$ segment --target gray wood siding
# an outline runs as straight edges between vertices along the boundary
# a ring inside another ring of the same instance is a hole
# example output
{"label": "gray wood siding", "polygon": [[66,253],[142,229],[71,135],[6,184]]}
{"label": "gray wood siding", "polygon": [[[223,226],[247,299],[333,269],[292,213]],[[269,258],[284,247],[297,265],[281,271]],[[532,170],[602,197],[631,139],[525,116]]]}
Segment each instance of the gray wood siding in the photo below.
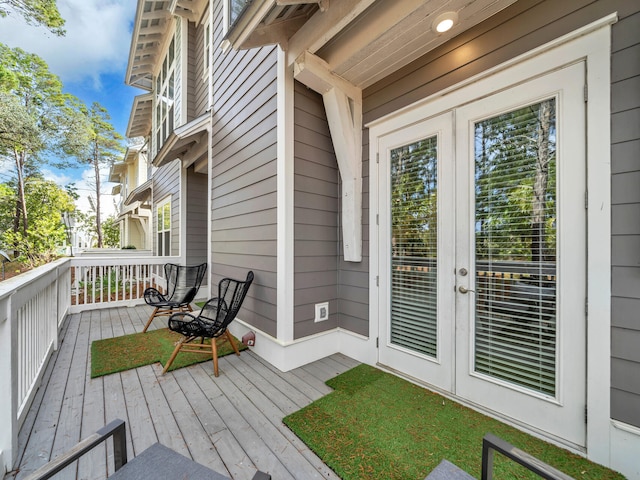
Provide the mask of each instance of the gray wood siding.
{"label": "gray wood siding", "polygon": [[612,126],[612,329],[611,401],[612,418],[640,427],[640,348],[640,316],[638,312],[640,308],[640,35],[640,4],[635,3],[636,12],[623,17],[613,26],[612,41],[612,88],[611,92]]}
{"label": "gray wood siding", "polygon": [[270,335],[277,336],[276,290],[277,284],[277,131],[276,127],[277,99],[277,58],[275,46],[238,52],[232,51],[225,53],[219,48],[223,37],[222,14],[222,0],[216,0],[214,4],[214,36],[213,47],[214,89],[212,135],[212,219],[211,232],[212,272],[214,285],[223,277],[244,278],[248,270],[254,270],[255,279],[242,308],[239,317]]}
{"label": "gray wood siding", "polygon": [[[186,93],[187,111],[187,118],[185,123],[197,117],[196,111],[197,109],[196,97],[195,93],[198,87],[199,80],[198,75],[197,38],[197,28],[195,24],[189,21],[188,26],[188,52],[184,52],[188,60],[188,75],[187,80],[188,88]],[[200,72],[202,71],[200,66]]]}
{"label": "gray wood siding", "polygon": [[187,178],[187,185],[185,195],[187,214],[185,226],[187,230],[186,237],[186,261],[188,265],[197,265],[207,261],[207,183],[208,177],[204,174],[196,173],[192,167],[186,170]]}
{"label": "gray wood siding", "polygon": [[179,230],[181,228],[180,219],[180,177],[181,165],[180,160],[175,160],[155,170],[153,177],[153,199],[154,203],[153,214],[153,250],[157,255],[157,207],[158,203],[164,201],[169,195],[171,198],[171,215],[172,219],[171,234],[171,255],[180,255]]}
{"label": "gray wood siding", "polygon": [[[195,105],[194,114],[189,120],[196,118],[204,113],[208,110],[208,89],[207,78],[205,77],[204,50],[205,25],[198,23],[195,34],[195,43],[190,50],[193,51],[193,58],[191,59],[194,63],[193,76],[194,89],[192,93],[194,96]],[[205,18],[208,18],[208,13],[205,13]]]}
{"label": "gray wood siding", "polygon": [[[338,242],[340,193],[339,188],[339,173],[322,98],[319,94],[310,90],[299,82],[295,82],[294,106],[294,236],[294,338],[299,338],[338,327],[340,315],[338,297]],[[315,303],[329,302],[329,320],[315,323]]]}
{"label": "gray wood siding", "polygon": [[[204,62],[204,47],[205,25],[200,22],[196,24],[189,21],[189,25],[188,56],[188,91],[186,96],[188,108],[188,117],[184,123],[191,121],[204,113],[208,110],[208,89],[207,78],[204,71],[205,67]],[[208,18],[208,11],[204,13],[203,18]]]}
{"label": "gray wood siding", "polygon": [[[637,313],[640,308],[640,57],[640,3],[626,0],[569,0],[561,2],[549,0],[521,0],[505,10],[368,88],[363,93],[365,123],[397,110],[561,36],[616,11],[620,20],[613,25],[612,66],[612,280],[612,362],[611,417],[640,427],[640,357],[637,352],[640,344],[640,317]],[[369,205],[366,193],[363,204]],[[364,288],[365,278],[359,284]]]}

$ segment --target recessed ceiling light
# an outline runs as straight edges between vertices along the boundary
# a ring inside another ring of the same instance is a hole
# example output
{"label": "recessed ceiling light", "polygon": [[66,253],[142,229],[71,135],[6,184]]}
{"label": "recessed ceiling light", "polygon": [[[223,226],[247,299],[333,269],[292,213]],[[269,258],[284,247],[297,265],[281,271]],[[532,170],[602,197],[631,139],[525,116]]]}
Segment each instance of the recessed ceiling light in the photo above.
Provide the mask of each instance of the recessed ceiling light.
{"label": "recessed ceiling light", "polygon": [[456,12],[444,12],[435,18],[432,24],[432,30],[437,33],[443,33],[449,30],[454,26],[458,19],[458,16]]}

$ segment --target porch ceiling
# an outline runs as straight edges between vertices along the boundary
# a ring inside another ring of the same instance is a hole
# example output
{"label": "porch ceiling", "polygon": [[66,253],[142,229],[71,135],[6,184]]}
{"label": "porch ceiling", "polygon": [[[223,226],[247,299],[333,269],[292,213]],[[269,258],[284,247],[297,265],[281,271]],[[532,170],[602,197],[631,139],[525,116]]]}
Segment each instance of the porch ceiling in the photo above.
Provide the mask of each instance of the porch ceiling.
{"label": "porch ceiling", "polygon": [[158,57],[167,38],[166,33],[173,18],[170,8],[172,2],[168,0],[139,0],[135,20],[125,81],[126,84],[149,91],[152,90],[153,73],[159,61]]}
{"label": "porch ceiling", "polygon": [[140,137],[145,137],[149,135],[151,130],[153,106],[153,97],[151,93],[147,94],[136,96],[133,103],[126,132],[126,136],[129,138]]}
{"label": "porch ceiling", "polygon": [[[287,51],[290,65],[302,54],[308,52],[315,54],[327,63],[329,71],[360,88],[365,88],[411,62],[455,36],[483,21],[516,1],[514,0],[346,0],[327,2],[309,2],[273,0],[256,0],[249,4],[227,36],[227,40],[234,49],[244,49],[267,44],[280,43]],[[435,33],[431,26],[436,17],[445,12],[457,12],[458,22],[447,33]]]}

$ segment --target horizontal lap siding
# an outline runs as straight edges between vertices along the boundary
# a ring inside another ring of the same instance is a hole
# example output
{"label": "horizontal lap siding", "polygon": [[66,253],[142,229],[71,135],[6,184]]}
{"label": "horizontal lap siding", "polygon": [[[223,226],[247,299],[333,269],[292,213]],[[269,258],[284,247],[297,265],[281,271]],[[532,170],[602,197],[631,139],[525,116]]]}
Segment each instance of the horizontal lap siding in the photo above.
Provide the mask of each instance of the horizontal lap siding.
{"label": "horizontal lap siding", "polygon": [[[294,338],[299,338],[337,327],[342,314],[339,309],[337,286],[339,195],[339,173],[324,107],[322,97],[295,81],[294,108],[294,263]],[[315,303],[329,302],[329,320],[315,323]]]}
{"label": "horizontal lap siding", "polygon": [[154,252],[157,252],[157,207],[159,203],[164,201],[167,197],[171,197],[171,255],[176,256],[180,254],[179,231],[181,227],[180,220],[180,175],[181,165],[179,160],[175,160],[157,169],[153,176],[153,193],[154,209],[153,213],[154,235],[153,244]]}
{"label": "horizontal lap siding", "polygon": [[[612,86],[611,97],[612,119],[612,292],[612,386],[611,397],[612,418],[640,427],[640,347],[640,276],[640,35],[640,11],[633,14],[623,13],[618,23],[614,25],[612,39]],[[640,10],[640,5],[635,5],[635,10]]]}
{"label": "horizontal lap siding", "polygon": [[187,52],[183,53],[188,57],[188,79],[187,77],[188,88],[186,93],[187,109],[187,120],[182,123],[186,123],[197,116],[196,113],[197,106],[196,99],[196,91],[198,88],[198,73],[202,74],[202,66],[198,65],[197,46],[197,28],[194,23],[188,22],[188,43],[189,47]]}
{"label": "horizontal lap siding", "polygon": [[339,322],[340,327],[361,335],[369,336],[369,230],[370,226],[369,217],[369,155],[368,130],[364,130],[363,135],[363,149],[362,174],[363,178],[362,193],[362,262],[345,262],[342,247],[342,235],[340,230],[339,281],[339,310],[341,314]]}
{"label": "horizontal lap siding", "polygon": [[276,312],[277,263],[277,124],[277,81],[276,76],[277,56],[275,46],[238,52],[231,50],[225,54],[220,47],[223,38],[222,13],[222,1],[215,1],[214,6],[214,25],[213,60],[214,74],[212,138],[212,207],[211,244],[213,281],[216,285],[222,277],[244,278],[248,270],[254,270],[255,278],[239,317],[272,336],[277,335]]}
{"label": "horizontal lap siding", "polygon": [[[208,85],[204,70],[205,66],[204,61],[204,48],[205,24],[198,22],[195,34],[193,48],[190,49],[192,57],[191,60],[195,67],[192,71],[193,73],[193,84],[194,88],[191,92],[194,98],[194,104],[193,117],[188,118],[191,120],[205,113],[208,109]],[[208,18],[208,13],[205,13],[204,18]]]}
{"label": "horizontal lap siding", "polygon": [[[363,93],[365,124],[433,94],[614,12],[618,13],[619,20],[612,28],[612,213],[612,397],[611,417],[640,427],[640,358],[637,353],[640,342],[640,318],[637,313],[640,308],[640,158],[640,27],[640,2],[620,0],[575,0],[567,1],[521,0],[498,14],[368,88]],[[364,203],[368,205],[366,193]]]}
{"label": "horizontal lap siding", "polygon": [[187,214],[186,229],[186,261],[188,265],[196,265],[207,262],[207,175],[196,173],[191,166],[186,172],[187,176],[187,186],[185,194],[187,205],[186,210]]}

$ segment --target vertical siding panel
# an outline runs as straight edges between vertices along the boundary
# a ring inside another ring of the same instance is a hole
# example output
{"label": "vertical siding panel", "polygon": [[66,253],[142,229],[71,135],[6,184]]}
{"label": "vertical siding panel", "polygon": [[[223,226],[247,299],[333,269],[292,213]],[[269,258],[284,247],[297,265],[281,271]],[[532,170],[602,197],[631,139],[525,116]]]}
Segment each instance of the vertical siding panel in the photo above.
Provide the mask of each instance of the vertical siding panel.
{"label": "vertical siding panel", "polygon": [[[294,338],[299,338],[337,327],[341,314],[338,301],[338,264],[339,172],[330,134],[322,97],[295,81],[294,106],[294,253]],[[315,323],[315,303],[329,302],[329,320]]]}
{"label": "vertical siding panel", "polygon": [[612,28],[612,84],[611,89],[612,129],[612,313],[611,414],[612,418],[640,427],[640,357],[637,346],[640,339],[640,318],[637,313],[640,306],[640,249],[640,197],[639,193],[640,169],[640,38],[637,34],[640,23],[640,5],[635,4],[636,13],[620,19]]}
{"label": "vertical siding panel", "polygon": [[[189,94],[193,96],[194,106],[194,115],[191,119],[196,118],[206,112],[208,108],[208,97],[207,78],[205,77],[204,50],[204,40],[206,28],[206,23],[199,22],[195,28],[194,43],[193,48],[190,49],[192,54],[192,61],[194,65],[193,74],[193,88]],[[203,18],[208,19],[208,11],[204,14]]]}
{"label": "vertical siding panel", "polygon": [[185,194],[187,205],[186,209],[187,213],[187,218],[185,224],[187,229],[186,240],[186,263],[189,265],[196,265],[207,262],[207,175],[194,172],[193,166],[186,170],[187,178],[187,186]]}
{"label": "vertical siding panel", "polygon": [[248,270],[254,270],[255,278],[239,317],[271,335],[276,336],[276,317],[277,257],[275,233],[277,229],[276,201],[277,143],[276,114],[277,57],[275,46],[238,52],[232,51],[224,53],[220,47],[223,37],[222,0],[214,2],[213,80],[214,86],[212,140],[212,219],[211,232],[212,272],[214,285],[223,277],[244,278]]}

